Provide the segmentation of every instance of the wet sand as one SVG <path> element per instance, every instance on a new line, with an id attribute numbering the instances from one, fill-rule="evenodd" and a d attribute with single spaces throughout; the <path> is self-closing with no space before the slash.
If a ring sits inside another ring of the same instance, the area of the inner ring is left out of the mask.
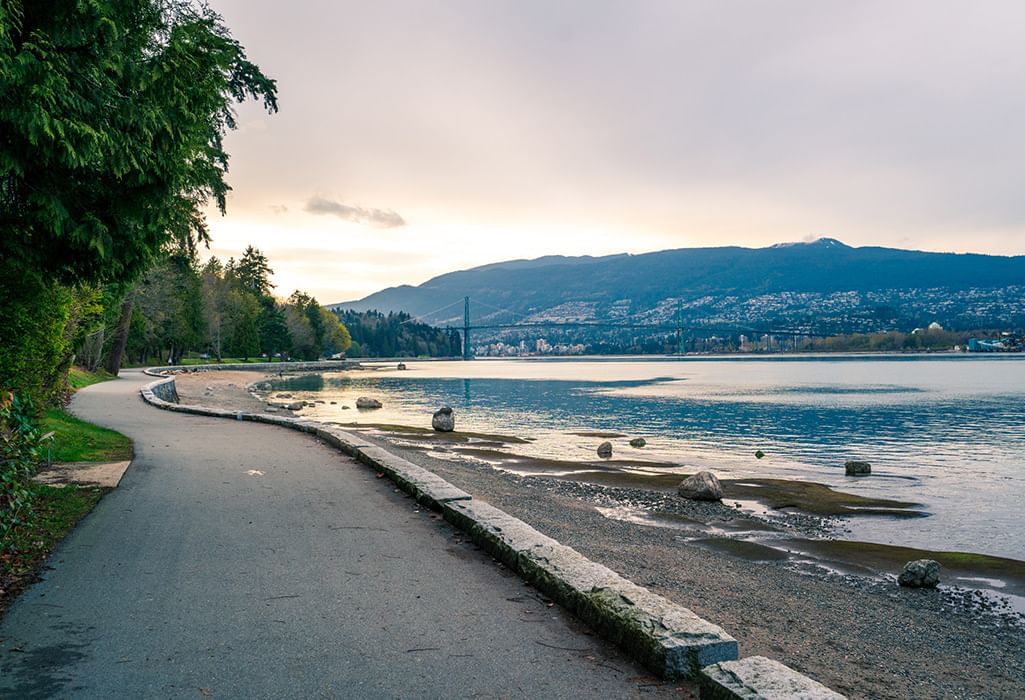
<path id="1" fill-rule="evenodd" d="M 515 442 L 498 435 L 454 434 L 441 437 L 419 428 L 360 425 L 361 434 L 432 470 L 459 487 L 489 501 L 640 584 L 681 603 L 722 626 L 739 639 L 742 655 L 762 654 L 781 661 L 854 698 L 959 697 L 1019 698 L 1025 685 L 1025 629 L 1020 615 L 1012 614 L 993 597 L 947 584 L 936 590 L 901 589 L 893 578 L 902 563 L 926 552 L 826 538 L 844 523 L 830 516 L 839 503 L 853 518 L 875 509 L 916 513 L 914 504 L 844 501 L 851 494 L 827 493 L 808 482 L 745 480 L 726 484 L 727 502 L 710 504 L 681 500 L 672 490 L 682 476 L 638 473 L 625 463 L 539 463 L 515 455 Z M 183 402 L 262 411 L 263 406 L 244 387 L 262 379 L 252 371 L 181 375 L 177 386 Z M 945 563 L 944 580 L 969 584 L 968 578 L 987 579 L 991 588 L 1014 594 L 1025 589 L 1024 564 L 994 557 L 949 553 L 933 556 Z M 765 514 L 746 512 L 732 506 L 733 500 L 761 499 Z"/>

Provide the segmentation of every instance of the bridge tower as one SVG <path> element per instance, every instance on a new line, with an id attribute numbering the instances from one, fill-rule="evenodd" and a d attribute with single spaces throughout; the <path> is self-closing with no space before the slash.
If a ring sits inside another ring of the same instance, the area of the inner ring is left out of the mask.
<path id="1" fill-rule="evenodd" d="M 463 359 L 468 360 L 472 359 L 470 340 L 470 299 L 467 295 L 464 299 L 464 314 L 463 337 Z"/>

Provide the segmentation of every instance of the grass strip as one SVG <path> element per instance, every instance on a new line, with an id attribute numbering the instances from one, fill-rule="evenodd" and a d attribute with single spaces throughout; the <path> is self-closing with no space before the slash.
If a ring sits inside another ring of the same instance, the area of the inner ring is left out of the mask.
<path id="1" fill-rule="evenodd" d="M 110 380 L 115 378 L 113 375 L 103 370 L 92 372 L 79 367 L 72 367 L 69 372 L 68 379 L 68 384 L 73 391 L 77 391 L 82 388 L 101 382 Z"/>
<path id="2" fill-rule="evenodd" d="M 105 462 L 120 461 L 130 459 L 132 454 L 132 444 L 129 438 L 115 431 L 100 427 L 82 420 L 57 407 L 47 410 L 40 424 L 42 433 L 55 432 L 49 458 L 54 462 L 79 462 L 88 461 Z"/>
<path id="3" fill-rule="evenodd" d="M 109 489 L 97 487 L 80 487 L 72 486 L 58 487 L 32 482 L 30 486 L 33 493 L 33 516 L 30 521 L 15 528 L 0 553 L 0 614 L 4 611 L 19 593 L 38 578 L 38 571 L 49 554 L 65 536 L 96 504 Z"/>

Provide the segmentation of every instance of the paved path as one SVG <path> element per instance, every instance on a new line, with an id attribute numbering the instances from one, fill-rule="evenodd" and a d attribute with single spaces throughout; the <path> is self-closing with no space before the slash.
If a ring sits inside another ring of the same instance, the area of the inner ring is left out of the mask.
<path id="1" fill-rule="evenodd" d="M 395 491 L 391 483 L 309 436 L 277 427 L 164 412 L 141 403 L 136 390 L 147 378 L 126 372 L 122 379 L 89 387 L 76 396 L 71 410 L 85 419 L 117 429 L 135 440 L 135 460 L 117 489 L 106 497 L 54 553 L 44 579 L 20 598 L 0 623 L 0 697 L 239 697 L 243 698 L 390 697 L 449 698 L 680 696 L 684 688 L 657 685 L 655 680 L 479 551 L 452 528 Z"/>

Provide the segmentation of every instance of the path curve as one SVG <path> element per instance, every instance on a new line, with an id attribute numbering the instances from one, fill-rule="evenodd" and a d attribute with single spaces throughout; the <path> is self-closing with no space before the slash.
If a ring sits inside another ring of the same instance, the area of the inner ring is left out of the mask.
<path id="1" fill-rule="evenodd" d="M 53 554 L 43 580 L 24 593 L 0 622 L 0 697 L 393 697 L 448 698 L 681 696 L 688 688 L 661 683 L 479 551 L 459 533 L 397 492 L 391 483 L 307 435 L 272 426 L 158 411 L 139 400 L 138 388 L 153 378 L 125 371 L 120 379 L 88 387 L 77 394 L 70 410 L 84 419 L 119 430 L 135 440 L 135 458 L 118 489 L 107 496 Z"/>

